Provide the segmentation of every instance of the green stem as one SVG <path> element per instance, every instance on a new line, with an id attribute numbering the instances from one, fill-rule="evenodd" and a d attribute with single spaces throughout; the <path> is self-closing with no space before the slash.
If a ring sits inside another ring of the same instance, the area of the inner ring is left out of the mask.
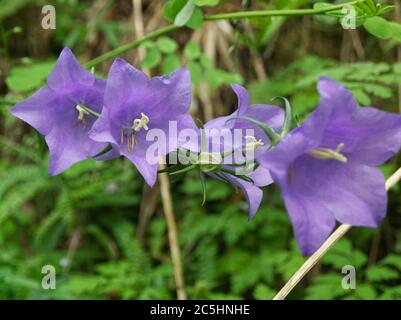
<path id="1" fill-rule="evenodd" d="M 0 97 L 0 105 L 14 105 L 18 102 L 14 101 L 5 99 L 1 99 Z"/>
<path id="2" fill-rule="evenodd" d="M 248 11 L 217 14 L 204 16 L 205 21 L 227 20 L 234 19 L 241 19 L 256 18 L 278 16 L 300 16 L 321 14 L 343 8 L 343 7 L 352 5 L 360 1 L 352 1 L 349 2 L 317 9 L 298 9 L 276 10 Z M 147 41 L 165 34 L 166 34 L 181 27 L 173 25 L 169 25 L 149 33 L 142 38 L 128 43 L 108 52 L 89 61 L 84 64 L 85 67 L 90 68 L 100 63 L 113 58 L 125 52 L 135 48 Z"/>
<path id="3" fill-rule="evenodd" d="M 182 169 L 175 171 L 171 172 L 170 175 L 174 175 L 184 173 L 190 171 L 196 167 L 198 165 L 192 164 L 194 165 L 190 165 L 186 167 L 185 167 Z"/>
<path id="4" fill-rule="evenodd" d="M 115 57 L 125 52 L 135 48 L 139 46 L 145 42 L 151 39 L 156 38 L 172 31 L 180 27 L 173 25 L 169 25 L 159 29 L 153 32 L 148 33 L 147 35 L 142 38 L 128 43 L 108 52 L 93 59 L 85 63 L 84 65 L 86 68 L 90 68 L 102 62 L 106 61 Z"/>
<path id="5" fill-rule="evenodd" d="M 353 5 L 359 1 L 354 1 L 316 9 L 298 9 L 276 10 L 252 11 L 245 12 L 247 11 L 240 12 L 226 13 L 205 16 L 203 20 L 211 21 L 220 20 L 237 19 L 258 18 L 262 17 L 281 16 L 298 16 L 315 15 L 324 13 L 340 9 L 346 6 Z"/>

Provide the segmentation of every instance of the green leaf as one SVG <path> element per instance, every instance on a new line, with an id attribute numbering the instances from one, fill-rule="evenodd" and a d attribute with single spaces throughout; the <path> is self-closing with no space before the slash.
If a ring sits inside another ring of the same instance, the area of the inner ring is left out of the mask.
<path id="1" fill-rule="evenodd" d="M 165 18 L 169 21 L 174 21 L 175 18 L 178 13 L 180 12 L 187 2 L 187 0 L 169 0 L 165 5 L 163 9 L 163 13 Z"/>
<path id="2" fill-rule="evenodd" d="M 173 53 L 168 55 L 167 55 L 165 59 L 163 60 L 162 65 L 162 70 L 163 74 L 169 74 L 179 68 L 181 65 L 180 61 L 177 55 Z"/>
<path id="3" fill-rule="evenodd" d="M 199 84 L 201 81 L 201 75 L 202 77 L 201 68 L 199 64 L 199 63 L 191 61 L 190 63 L 189 61 L 188 67 L 190 72 L 192 83 L 197 84 Z"/>
<path id="4" fill-rule="evenodd" d="M 43 85 L 43 83 L 47 77 L 54 65 L 54 61 L 48 61 L 31 64 L 26 66 L 16 67 L 12 69 L 10 75 L 6 79 L 6 83 L 10 90 L 17 92 L 26 92 L 34 89 Z"/>
<path id="5" fill-rule="evenodd" d="M 200 58 L 201 65 L 206 69 L 212 69 L 214 68 L 213 61 L 208 57 L 204 55 L 203 54 Z M 400 64 L 400 74 L 401 72 L 401 62 Z"/>
<path id="6" fill-rule="evenodd" d="M 395 271 L 387 267 L 383 266 L 376 265 L 371 267 L 367 270 L 366 277 L 371 281 L 377 281 L 379 282 L 385 280 L 392 280 L 397 279 L 399 278 L 399 274 Z"/>
<path id="7" fill-rule="evenodd" d="M 380 7 L 377 12 L 377 15 L 383 15 L 390 12 L 394 11 L 396 7 L 395 5 L 385 5 L 381 7 Z"/>
<path id="8" fill-rule="evenodd" d="M 392 27 L 390 23 L 385 19 L 381 17 L 376 16 L 374 17 L 368 18 L 364 23 L 364 28 L 370 33 L 376 37 L 380 38 L 381 39 L 388 39 L 392 37 L 393 33 Z"/>
<path id="9" fill-rule="evenodd" d="M 31 2 L 30 0 L 23 0 L 5 1 L 3 0 L 0 4 L 1 8 L 0 15 L 0 21 L 15 14 L 23 8 L 32 3 Z"/>
<path id="10" fill-rule="evenodd" d="M 176 51 L 178 46 L 176 42 L 172 39 L 164 36 L 157 39 L 156 44 L 159 50 L 164 53 L 172 53 Z"/>
<path id="11" fill-rule="evenodd" d="M 396 22 L 390 22 L 390 25 L 392 29 L 393 34 L 392 35 L 393 40 L 400 42 L 401 42 L 401 24 Z"/>
<path id="12" fill-rule="evenodd" d="M 187 27 L 194 29 L 200 29 L 203 25 L 204 20 L 202 11 L 200 8 L 196 7 L 193 13 L 193 14 L 189 20 L 186 24 Z"/>
<path id="13" fill-rule="evenodd" d="M 274 297 L 276 292 L 267 286 L 263 284 L 258 284 L 253 293 L 254 297 L 259 300 L 270 300 Z"/>
<path id="14" fill-rule="evenodd" d="M 343 296 L 346 292 L 341 285 L 342 277 L 338 274 L 329 273 L 327 274 L 317 275 L 313 284 L 306 288 L 306 295 L 305 299 L 316 300 L 316 299 L 323 300 L 334 299 Z"/>
<path id="15" fill-rule="evenodd" d="M 141 45 L 145 48 L 148 49 L 152 49 L 156 47 L 156 44 L 152 41 L 148 40 L 146 41 Z"/>
<path id="16" fill-rule="evenodd" d="M 149 68 L 153 68 L 160 64 L 161 59 L 161 55 L 159 51 L 156 47 L 150 49 L 149 50 L 143 60 L 141 66 L 146 69 Z"/>
<path id="17" fill-rule="evenodd" d="M 369 5 L 369 0 L 365 0 L 365 2 L 359 2 L 356 4 L 356 8 L 359 8 L 361 12 L 361 14 L 364 14 L 368 16 L 375 16 L 376 12 L 376 10 L 375 6 L 370 3 Z"/>
<path id="18" fill-rule="evenodd" d="M 325 15 L 332 17 L 334 17 L 340 19 L 344 17 L 347 13 L 347 10 L 344 11 L 344 8 L 339 8 L 341 9 L 338 9 L 326 12 Z M 332 3 L 320 2 L 316 3 L 315 3 L 313 7 L 316 10 L 325 9 L 329 7 L 332 7 L 333 5 Z M 357 16 L 356 18 L 358 19 L 359 17 Z M 345 9 L 347 9 L 346 7 Z"/>
<path id="19" fill-rule="evenodd" d="M 387 256 L 382 260 L 380 262 L 381 265 L 387 265 L 392 266 L 396 268 L 400 271 L 401 271 L 401 255 L 400 255 L 391 254 Z"/>
<path id="20" fill-rule="evenodd" d="M 351 91 L 353 95 L 360 104 L 365 106 L 371 104 L 371 98 L 361 89 L 355 89 Z"/>
<path id="21" fill-rule="evenodd" d="M 347 239 L 343 238 L 335 244 L 331 250 L 323 257 L 322 262 L 324 264 L 329 264 L 334 266 L 338 268 L 342 268 L 342 266 L 350 264 L 358 268 L 362 266 L 366 263 L 367 259 L 366 255 L 362 252 L 358 250 L 352 248 L 351 242 Z"/>
<path id="22" fill-rule="evenodd" d="M 322 9 L 324 9 L 333 5 L 331 3 L 323 2 L 318 2 L 313 5 L 313 9 L 317 10 Z"/>
<path id="23" fill-rule="evenodd" d="M 203 26 L 203 15 L 201 9 L 193 4 L 193 0 L 171 0 L 166 3 L 163 10 L 163 14 L 168 21 L 172 21 L 175 25 L 179 26 L 183 26 L 185 25 L 193 29 L 197 29 Z"/>
<path id="24" fill-rule="evenodd" d="M 188 42 L 184 49 L 184 56 L 189 60 L 194 60 L 200 57 L 201 53 L 201 49 L 197 43 L 193 42 Z"/>
<path id="25" fill-rule="evenodd" d="M 242 84 L 243 82 L 243 78 L 238 74 L 227 72 L 223 70 L 219 69 L 218 68 L 218 73 L 219 73 L 223 83 L 227 84 L 229 85 L 234 83 L 238 84 Z"/>
<path id="26" fill-rule="evenodd" d="M 194 4 L 197 6 L 214 6 L 218 5 L 220 0 L 193 0 Z"/>
<path id="27" fill-rule="evenodd" d="M 365 3 L 368 7 L 371 13 L 372 12 L 374 14 L 376 13 L 377 9 L 376 5 L 374 0 L 365 0 L 364 5 Z"/>
<path id="28" fill-rule="evenodd" d="M 383 99 L 386 99 L 391 98 L 393 93 L 391 89 L 385 86 L 379 85 L 380 84 L 369 83 L 365 83 L 364 86 L 365 91 Z"/>
<path id="29" fill-rule="evenodd" d="M 188 0 L 188 1 L 185 5 L 178 13 L 175 17 L 174 20 L 174 24 L 177 26 L 183 26 L 189 21 L 193 14 L 196 7 L 195 6 L 192 0 Z"/>
<path id="30" fill-rule="evenodd" d="M 375 289 L 370 285 L 364 284 L 360 285 L 357 285 L 354 295 L 359 299 L 366 300 L 375 300 L 377 295 Z"/>
<path id="31" fill-rule="evenodd" d="M 393 69 L 394 73 L 399 74 L 401 75 L 401 62 L 397 63 L 396 62 L 393 66 Z"/>

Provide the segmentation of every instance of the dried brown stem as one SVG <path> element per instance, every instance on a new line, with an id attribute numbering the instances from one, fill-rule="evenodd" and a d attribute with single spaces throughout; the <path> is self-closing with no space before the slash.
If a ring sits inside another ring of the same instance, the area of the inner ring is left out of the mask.
<path id="1" fill-rule="evenodd" d="M 159 174 L 159 182 L 164 214 L 166 219 L 168 230 L 168 234 L 171 256 L 173 262 L 175 277 L 177 296 L 177 300 L 186 300 L 186 296 L 184 278 L 180 250 L 178 242 L 177 231 L 174 215 L 172 200 L 170 189 L 170 184 L 168 175 L 165 173 L 161 173 L 163 174 Z M 164 162 L 160 162 L 159 167 L 160 171 L 165 168 Z"/>

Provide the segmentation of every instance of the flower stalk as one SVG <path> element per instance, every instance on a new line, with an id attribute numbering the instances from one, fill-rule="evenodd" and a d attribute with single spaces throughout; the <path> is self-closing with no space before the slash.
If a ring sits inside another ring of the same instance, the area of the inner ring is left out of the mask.
<path id="1" fill-rule="evenodd" d="M 164 173 L 160 175 L 160 192 L 162 200 L 163 211 L 165 216 L 167 225 L 169 242 L 170 246 L 171 256 L 174 268 L 175 280 L 177 296 L 177 300 L 186 300 L 187 298 L 185 287 L 183 268 L 178 240 L 177 228 L 174 215 L 172 197 L 171 198 L 170 185 L 168 175 Z M 161 160 L 159 166 L 160 170 L 165 169 L 165 166 Z"/>
<path id="2" fill-rule="evenodd" d="M 353 1 L 350 2 L 329 6 L 323 8 L 301 9 L 272 10 L 250 11 L 245 11 L 230 13 L 225 13 L 205 16 L 204 19 L 207 21 L 223 20 L 238 19 L 259 18 L 277 16 L 298 16 L 315 15 L 324 13 L 340 9 L 346 6 L 354 5 L 360 1 Z"/>

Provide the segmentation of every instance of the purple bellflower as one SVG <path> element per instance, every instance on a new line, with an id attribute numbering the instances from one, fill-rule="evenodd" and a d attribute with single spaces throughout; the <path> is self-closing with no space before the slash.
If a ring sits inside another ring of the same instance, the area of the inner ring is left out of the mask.
<path id="1" fill-rule="evenodd" d="M 110 69 L 104 98 L 104 105 L 101 115 L 95 123 L 89 135 L 94 141 L 111 143 L 113 150 L 97 159 L 102 160 L 120 156 L 124 156 L 131 161 L 142 175 L 149 186 L 153 186 L 157 178 L 158 158 L 171 152 L 181 144 L 176 137 L 170 137 L 169 130 L 171 124 L 175 123 L 178 132 L 184 129 L 191 129 L 196 130 L 196 126 L 192 118 L 187 112 L 191 102 L 191 82 L 188 70 L 180 68 L 169 76 L 155 77 L 149 79 L 146 74 L 136 69 L 122 59 L 116 59 Z M 165 133 L 166 140 L 160 143 L 158 155 L 147 152 L 153 142 L 146 139 L 147 134 L 150 129 L 156 129 Z M 171 139 L 177 139 L 173 143 Z"/>
<path id="2" fill-rule="evenodd" d="M 211 133 L 207 138 L 209 144 L 221 143 L 217 148 L 222 154 L 226 149 L 238 150 L 245 148 L 251 148 L 254 156 L 258 154 L 269 147 L 270 141 L 262 129 L 250 122 L 239 117 L 247 117 L 257 120 L 266 124 L 278 132 L 284 122 L 284 113 L 282 109 L 276 106 L 259 104 L 255 105 L 250 105 L 250 98 L 248 92 L 244 87 L 237 85 L 232 85 L 232 89 L 236 93 L 238 101 L 238 108 L 235 112 L 228 116 L 219 117 L 209 121 L 204 126 L 205 132 Z M 263 193 L 260 187 L 267 186 L 273 182 L 269 172 L 266 168 L 259 166 L 254 170 L 250 170 L 245 175 L 249 177 L 252 181 L 247 181 L 235 175 L 223 172 L 224 179 L 229 181 L 234 185 L 242 189 L 247 199 L 249 207 L 248 218 L 250 219 L 254 217 L 262 201 Z M 213 140 L 213 134 L 218 134 L 225 131 L 231 131 L 231 137 L 235 138 L 235 133 L 233 133 L 235 129 L 241 130 L 242 135 L 241 139 L 221 140 Z M 232 170 L 239 169 L 227 163 L 223 162 L 223 168 Z M 209 173 L 210 176 L 219 179 L 214 173 Z M 247 130 L 251 130 L 252 135 L 246 135 Z M 209 149 L 216 150 L 216 146 L 209 146 Z M 253 159 L 245 159 L 248 161 Z"/>
<path id="3" fill-rule="evenodd" d="M 30 97 L 18 103 L 11 111 L 13 115 L 28 123 L 44 136 L 50 151 L 49 174 L 56 175 L 62 172 L 77 162 L 97 154 L 107 146 L 107 144 L 93 141 L 88 136 L 88 132 L 96 118 L 88 112 L 88 108 L 95 112 L 100 113 L 103 105 L 103 98 L 106 81 L 95 77 L 92 73 L 84 69 L 78 62 L 69 48 L 64 48 L 47 80 L 47 86 L 42 88 Z"/>
<path id="4" fill-rule="evenodd" d="M 377 227 L 386 214 L 387 200 L 384 177 L 378 167 L 392 157 L 401 148 L 401 115 L 381 111 L 371 107 L 358 107 L 350 92 L 337 82 L 328 78 L 321 78 L 318 84 L 320 102 L 317 108 L 306 120 L 304 124 L 290 132 L 277 146 L 257 159 L 259 163 L 269 169 L 275 182 L 279 185 L 301 252 L 305 255 L 310 255 L 326 240 L 335 226 L 336 220 L 342 223 L 356 226 Z"/>

